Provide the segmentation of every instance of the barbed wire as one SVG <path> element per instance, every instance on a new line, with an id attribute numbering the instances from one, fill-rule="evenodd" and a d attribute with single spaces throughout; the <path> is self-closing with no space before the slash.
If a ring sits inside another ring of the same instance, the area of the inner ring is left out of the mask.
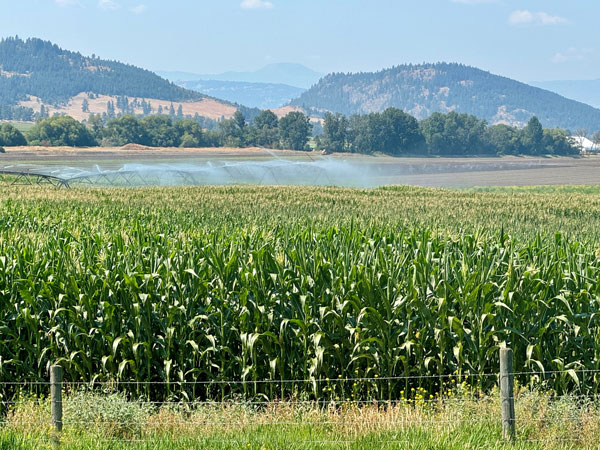
<path id="1" fill-rule="evenodd" d="M 272 379 L 250 380 L 186 380 L 158 381 L 150 380 L 146 381 L 114 380 L 63 381 L 64 385 L 112 385 L 116 384 L 125 385 L 235 385 L 262 384 L 286 384 L 321 383 L 363 382 L 444 379 L 454 379 L 500 377 L 500 373 L 464 373 L 462 374 L 412 375 L 386 376 L 322 378 L 296 379 Z M 546 371 L 520 371 L 506 374 L 510 376 L 539 375 L 569 375 L 573 373 L 590 374 L 600 374 L 600 369 L 581 369 L 570 369 Z M 50 381 L 34 380 L 36 381 L 0 381 L 0 385 L 11 386 L 18 386 L 37 385 L 42 386 L 51 385 Z"/>

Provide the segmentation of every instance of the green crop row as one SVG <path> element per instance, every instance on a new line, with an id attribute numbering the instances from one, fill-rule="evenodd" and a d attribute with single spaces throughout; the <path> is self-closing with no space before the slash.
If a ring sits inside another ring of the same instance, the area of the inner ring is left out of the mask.
<path id="1" fill-rule="evenodd" d="M 451 374 L 485 391 L 496 383 L 499 347 L 507 345 L 514 349 L 516 371 L 564 371 L 558 376 L 520 375 L 520 383 L 541 383 L 557 391 L 596 390 L 597 375 L 577 372 L 581 369 L 600 370 L 600 260 L 592 238 L 583 236 L 582 229 L 597 227 L 598 201 L 590 193 L 472 193 L 419 189 L 361 191 L 307 188 L 219 188 L 61 191 L 10 188 L 0 205 L 0 381 L 46 380 L 50 363 L 62 364 L 68 381 L 161 381 L 169 385 L 130 385 L 136 393 L 155 397 L 184 394 L 189 397 L 221 399 L 239 396 L 286 398 L 294 396 L 397 399 L 417 385 L 431 393 L 443 390 L 441 375 Z M 318 380 L 311 382 L 265 384 L 263 380 Z M 536 234 L 529 219 L 547 225 Z M 343 380 L 363 377 L 374 378 L 366 383 Z M 179 386 L 180 381 L 211 383 Z M 240 384 L 217 384 L 229 380 L 245 381 Z M 392 377 L 432 377 L 388 380 Z M 419 209 L 424 216 L 408 217 Z"/>

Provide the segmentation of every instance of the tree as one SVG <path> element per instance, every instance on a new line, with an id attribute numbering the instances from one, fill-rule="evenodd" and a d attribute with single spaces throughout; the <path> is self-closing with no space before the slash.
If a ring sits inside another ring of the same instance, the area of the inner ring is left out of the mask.
<path id="1" fill-rule="evenodd" d="M 187 148 L 200 147 L 205 145 L 204 138 L 204 134 L 200 125 L 196 122 L 192 120 L 184 120 L 175 122 L 175 127 L 180 138 L 180 146 Z"/>
<path id="2" fill-rule="evenodd" d="M 246 145 L 246 120 L 243 114 L 238 110 L 233 115 L 232 119 L 226 120 L 219 123 L 219 128 L 222 134 L 222 141 L 225 146 L 234 147 L 242 147 Z"/>
<path id="3" fill-rule="evenodd" d="M 29 142 L 33 145 L 65 146 L 82 147 L 94 146 L 98 145 L 88 129 L 82 124 L 71 117 L 61 116 L 56 116 L 38 122 L 29 132 Z"/>
<path id="4" fill-rule="evenodd" d="M 28 144 L 24 136 L 17 128 L 10 124 L 6 123 L 0 125 L 0 146 L 24 146 Z"/>
<path id="5" fill-rule="evenodd" d="M 347 150 L 348 132 L 348 128 L 349 124 L 347 118 L 339 113 L 335 115 L 329 112 L 327 112 L 324 119 L 324 123 L 322 141 L 325 150 L 332 152 L 343 152 Z"/>
<path id="6" fill-rule="evenodd" d="M 108 101 L 107 104 L 107 115 L 109 118 L 113 118 L 115 115 L 115 107 L 113 102 L 112 101 Z"/>
<path id="7" fill-rule="evenodd" d="M 521 130 L 521 142 L 523 149 L 523 153 L 535 155 L 539 155 L 544 153 L 543 138 L 543 128 L 539 120 L 535 115 L 529 121 L 527 126 Z"/>
<path id="8" fill-rule="evenodd" d="M 82 112 L 86 113 L 89 112 L 89 103 L 87 99 L 87 98 L 83 100 L 82 105 Z"/>
<path id="9" fill-rule="evenodd" d="M 381 148 L 384 153 L 392 155 L 399 155 L 418 151 L 423 145 L 425 141 L 424 137 L 420 130 L 418 121 L 410 115 L 396 108 L 387 108 L 381 116 L 383 129 Z"/>
<path id="10" fill-rule="evenodd" d="M 520 136 L 518 130 L 505 124 L 499 124 L 487 128 L 485 134 L 484 139 L 487 147 L 494 153 L 501 156 L 504 155 L 516 155 L 520 153 Z"/>
<path id="11" fill-rule="evenodd" d="M 557 129 L 545 129 L 543 132 L 543 140 L 544 154 L 558 155 L 562 156 L 575 155 L 581 153 L 581 148 L 571 140 L 569 134 L 565 130 Z"/>
<path id="12" fill-rule="evenodd" d="M 310 136 L 312 126 L 311 126 L 309 118 L 301 112 L 295 111 L 288 114 L 279 121 L 279 127 L 281 143 L 284 148 L 295 150 L 305 150 Z"/>
<path id="13" fill-rule="evenodd" d="M 248 140 L 251 144 L 263 147 L 272 148 L 276 147 L 279 141 L 279 132 L 278 128 L 279 122 L 278 118 L 271 110 L 263 110 L 254 120 L 253 127 L 250 127 Z"/>
<path id="14" fill-rule="evenodd" d="M 98 115 L 91 113 L 88 119 L 88 124 L 91 134 L 98 143 L 102 140 L 104 131 L 104 122 L 102 118 L 98 113 Z"/>
<path id="15" fill-rule="evenodd" d="M 143 145 L 149 145 L 149 139 L 145 129 L 137 118 L 131 115 L 127 115 L 119 118 L 110 120 L 107 124 L 105 131 L 105 137 L 103 144 L 115 146 L 122 146 L 131 143 Z"/>
<path id="16" fill-rule="evenodd" d="M 180 144 L 180 137 L 170 117 L 166 116 L 158 116 L 147 116 L 139 122 L 144 129 L 148 145 L 155 147 L 178 147 Z"/>
<path id="17" fill-rule="evenodd" d="M 459 114 L 455 112 L 451 112 L 447 114 L 434 113 L 427 119 L 421 122 L 421 130 L 425 138 L 429 153 L 435 155 L 460 155 L 481 154 L 486 152 L 484 134 L 486 127 L 486 122 L 474 116 L 466 114 Z"/>
<path id="18" fill-rule="evenodd" d="M 594 144 L 594 150 L 597 151 L 600 147 L 600 131 L 596 131 L 592 136 L 592 139 L 591 139 Z"/>

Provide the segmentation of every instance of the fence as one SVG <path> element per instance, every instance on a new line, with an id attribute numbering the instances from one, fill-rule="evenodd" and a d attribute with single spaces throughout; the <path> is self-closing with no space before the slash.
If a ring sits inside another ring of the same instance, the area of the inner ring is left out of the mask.
<path id="1" fill-rule="evenodd" d="M 49 425 L 53 428 L 52 440 L 58 445 L 64 427 L 107 427 L 114 431 L 103 439 L 113 442 L 143 443 L 151 440 L 141 432 L 141 428 L 169 430 L 174 433 L 183 430 L 195 430 L 210 437 L 207 442 L 235 445 L 247 442 L 242 440 L 218 438 L 219 430 L 242 431 L 250 428 L 295 430 L 325 427 L 341 432 L 334 440 L 303 438 L 298 444 L 314 446 L 332 444 L 349 445 L 360 443 L 361 433 L 382 432 L 382 444 L 412 444 L 411 429 L 429 427 L 434 430 L 452 429 L 463 424 L 499 430 L 498 440 L 513 441 L 544 442 L 543 438 L 536 436 L 532 438 L 524 433 L 529 428 L 546 424 L 569 424 L 569 432 L 554 439 L 565 444 L 579 440 L 571 434 L 573 429 L 592 424 L 600 431 L 600 397 L 593 395 L 564 395 L 540 394 L 532 404 L 535 410 L 535 401 L 545 398 L 560 406 L 562 401 L 568 399 L 569 406 L 552 414 L 538 415 L 531 413 L 518 417 L 516 412 L 520 402 L 532 401 L 519 396 L 515 387 L 515 375 L 562 375 L 566 372 L 573 376 L 573 371 L 535 372 L 513 372 L 513 351 L 504 347 L 500 352 L 499 373 L 479 374 L 475 377 L 493 377 L 497 378 L 498 392 L 493 396 L 474 389 L 466 395 L 452 395 L 462 379 L 457 375 L 430 375 L 419 377 L 344 378 L 319 380 L 277 380 L 188 382 L 184 385 L 244 384 L 317 383 L 325 385 L 324 392 L 332 392 L 331 397 L 310 399 L 292 398 L 287 400 L 261 399 L 210 401 L 153 401 L 149 399 L 136 401 L 135 405 L 156 408 L 166 408 L 172 413 L 157 413 L 156 417 L 142 416 L 130 411 L 113 417 L 108 411 L 91 419 L 84 414 L 78 417 L 72 414 L 65 421 L 63 395 L 68 397 L 82 389 L 116 391 L 124 385 L 146 384 L 161 385 L 165 382 L 140 383 L 136 382 L 72 382 L 63 380 L 62 366 L 51 366 L 49 382 L 25 383 L 0 383 L 5 386 L 23 387 L 40 386 L 50 390 L 49 417 L 16 416 L 3 420 L 0 424 L 27 427 Z M 410 392 L 400 391 L 400 399 L 363 398 L 340 397 L 340 384 L 370 383 L 374 386 L 394 381 L 417 381 L 439 377 L 441 386 L 450 386 L 434 395 L 416 387 Z M 16 397 L 12 399 L 0 399 L 5 414 L 24 401 Z M 581 370 L 587 373 L 599 373 L 594 370 Z M 573 404 L 580 407 L 578 411 L 573 411 Z M 301 418 L 297 411 L 304 411 Z"/>

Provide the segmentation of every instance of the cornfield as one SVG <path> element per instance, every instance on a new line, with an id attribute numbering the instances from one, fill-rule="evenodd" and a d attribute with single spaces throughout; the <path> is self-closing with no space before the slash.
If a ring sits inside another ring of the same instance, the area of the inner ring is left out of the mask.
<path id="1" fill-rule="evenodd" d="M 452 374 L 486 392 L 496 383 L 499 347 L 506 345 L 514 348 L 516 372 L 541 372 L 518 377 L 521 384 L 542 383 L 558 392 L 575 391 L 596 392 L 598 375 L 583 376 L 580 369 L 600 369 L 600 263 L 597 246 L 600 206 L 596 192 L 456 192 L 426 189 L 368 190 L 251 187 L 57 191 L 8 187 L 0 203 L 0 373 L 1 381 L 46 380 L 49 364 L 62 364 L 67 381 L 128 381 L 134 393 L 151 397 L 178 396 L 221 400 L 238 396 L 277 398 L 330 396 L 393 399 L 417 385 L 432 392 L 441 390 L 441 375 Z M 266 380 L 319 380 L 327 382 L 262 383 Z M 559 376 L 545 378 L 542 372 L 562 370 Z M 352 383 L 353 378 L 371 378 L 370 382 Z M 167 382 L 163 385 L 142 384 L 149 381 Z M 228 380 L 242 380 L 239 384 L 219 383 Z M 395 378 L 421 376 L 417 381 Z"/>

